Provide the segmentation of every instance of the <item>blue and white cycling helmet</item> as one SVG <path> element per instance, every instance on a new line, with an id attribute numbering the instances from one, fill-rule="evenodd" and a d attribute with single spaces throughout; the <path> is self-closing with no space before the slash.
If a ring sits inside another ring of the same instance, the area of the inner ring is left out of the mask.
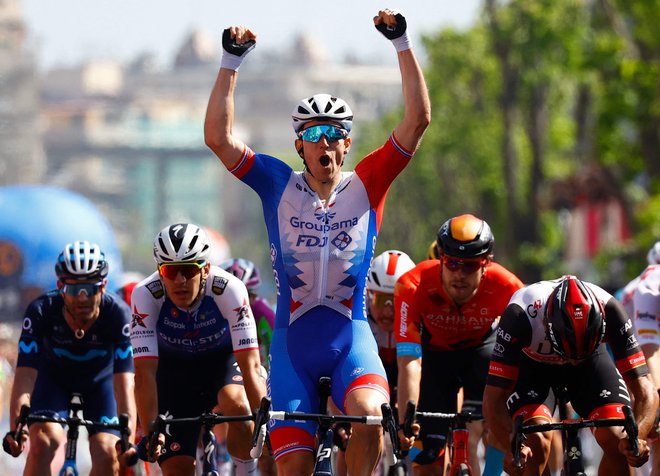
<path id="1" fill-rule="evenodd" d="M 181 263 L 188 262 L 207 263 L 210 252 L 210 243 L 206 232 L 199 226 L 192 224 L 173 224 L 162 229 L 155 238 L 153 251 L 155 260 L 158 265 L 166 263 Z"/>
<path id="2" fill-rule="evenodd" d="M 97 244 L 93 244 L 88 241 L 75 241 L 67 244 L 59 255 L 55 267 L 55 271 L 59 280 L 89 280 L 96 279 L 101 280 L 105 279 L 108 273 L 108 263 L 103 252 Z"/>
<path id="3" fill-rule="evenodd" d="M 322 121 L 327 120 L 339 123 L 346 131 L 350 132 L 352 125 L 353 117 L 353 113 L 351 109 L 343 99 L 324 93 L 320 93 L 310 97 L 300 100 L 292 112 L 292 125 L 295 132 L 298 133 L 306 123 L 313 121 Z"/>
<path id="4" fill-rule="evenodd" d="M 249 291 L 255 291 L 260 286 L 261 282 L 259 271 L 255 264 L 251 261 L 240 258 L 230 259 L 222 262 L 219 266 L 226 271 L 232 274 L 241 280 Z"/>

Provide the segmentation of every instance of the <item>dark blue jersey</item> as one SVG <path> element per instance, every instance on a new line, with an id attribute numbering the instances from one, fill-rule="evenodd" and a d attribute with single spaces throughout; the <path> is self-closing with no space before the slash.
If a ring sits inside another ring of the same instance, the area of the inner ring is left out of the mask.
<path id="1" fill-rule="evenodd" d="M 106 293 L 102 297 L 99 317 L 79 340 L 64 318 L 64 299 L 58 291 L 52 291 L 34 300 L 28 307 L 23 322 L 23 328 L 19 343 L 17 367 L 33 367 L 39 372 L 47 372 L 58 378 L 95 382 L 111 377 L 113 373 L 133 372 L 133 359 L 130 338 L 130 308 L 116 295 Z"/>

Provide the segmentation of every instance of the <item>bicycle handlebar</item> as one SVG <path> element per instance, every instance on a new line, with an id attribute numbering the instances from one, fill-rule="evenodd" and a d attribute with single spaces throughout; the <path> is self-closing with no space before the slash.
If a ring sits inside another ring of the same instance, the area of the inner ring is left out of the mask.
<path id="1" fill-rule="evenodd" d="M 250 456 L 253 458 L 258 458 L 262 455 L 263 447 L 267 433 L 267 427 L 268 417 L 271 406 L 271 400 L 267 397 L 263 397 L 261 401 L 260 406 L 255 416 L 255 425 L 252 438 L 252 447 L 250 451 Z"/>
<path id="2" fill-rule="evenodd" d="M 128 414 L 123 413 L 118 416 L 118 423 L 103 422 L 84 419 L 77 416 L 77 410 L 72 415 L 67 417 L 39 415 L 30 415 L 30 405 L 22 405 L 20 411 L 19 415 L 16 420 L 16 428 L 13 433 L 13 438 L 17 441 L 25 426 L 31 423 L 57 423 L 69 426 L 103 429 L 112 430 L 116 430 L 120 432 L 120 443 L 122 452 L 126 451 L 130 446 L 130 437 L 129 418 Z M 7 440 L 3 440 L 3 448 L 7 453 L 11 454 Z M 137 458 L 131 458 L 128 463 L 131 466 L 137 462 Z"/>
<path id="3" fill-rule="evenodd" d="M 559 422 L 555 422 L 523 426 L 522 421 L 522 416 L 518 415 L 514 421 L 514 436 L 511 443 L 515 467 L 521 467 L 520 458 L 520 452 L 521 446 L 526 434 L 530 433 L 554 430 L 559 430 L 623 426 L 628 436 L 634 455 L 639 457 L 638 434 L 638 430 L 632 410 L 629 406 L 625 405 L 621 408 L 624 414 L 624 418 L 619 418 L 595 420 L 582 419 L 568 420 L 563 420 Z"/>
<path id="4" fill-rule="evenodd" d="M 393 466 L 397 464 L 398 460 L 402 458 L 399 440 L 397 430 L 397 426 L 392 409 L 388 403 L 384 403 L 381 405 L 382 419 L 382 424 L 385 431 L 389 434 L 392 445 L 392 449 L 391 460 L 388 466 Z"/>
<path id="5" fill-rule="evenodd" d="M 18 443 L 21 433 L 25 432 L 24 428 L 27 423 L 27 419 L 30 409 L 29 405 L 22 405 L 20 411 L 19 416 L 16 418 L 15 423 L 16 427 L 11 433 L 13 439 Z M 3 439 L 3 449 L 6 453 L 12 455 L 9 443 L 6 439 Z"/>
<path id="6" fill-rule="evenodd" d="M 637 457 L 641 454 L 639 452 L 638 437 L 638 428 L 634 416 L 632 409 L 626 405 L 621 408 L 624 414 L 624 428 L 628 436 L 634 456 Z"/>
<path id="7" fill-rule="evenodd" d="M 467 412 L 462 411 L 457 413 L 450 413 L 428 412 L 416 412 L 416 416 L 427 418 L 444 419 L 453 420 L 457 420 L 463 422 L 471 422 L 485 419 L 484 418 L 483 415 L 477 413 Z"/>

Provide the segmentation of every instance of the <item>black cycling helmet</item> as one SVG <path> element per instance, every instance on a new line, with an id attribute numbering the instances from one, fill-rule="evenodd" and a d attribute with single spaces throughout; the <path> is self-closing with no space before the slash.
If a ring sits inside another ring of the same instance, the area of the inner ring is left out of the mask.
<path id="1" fill-rule="evenodd" d="M 97 244 L 93 244 L 87 241 L 75 241 L 67 244 L 59 255 L 55 267 L 55 271 L 59 280 L 87 280 L 98 279 L 99 281 L 105 279 L 108 273 L 108 263 L 103 252 Z"/>
<path id="2" fill-rule="evenodd" d="M 574 276 L 564 276 L 549 297 L 546 306 L 544 316 L 548 338 L 554 351 L 565 359 L 583 360 L 591 356 L 600 344 L 605 334 L 604 308 L 602 304 L 588 287 L 581 281 Z"/>
<path id="3" fill-rule="evenodd" d="M 486 257 L 492 253 L 494 242 L 494 237 L 488 224 L 484 221 L 470 214 L 465 214 L 447 220 L 440 228 L 437 235 L 437 244 L 441 252 L 446 255 L 454 257 L 468 259 L 473 258 Z"/>

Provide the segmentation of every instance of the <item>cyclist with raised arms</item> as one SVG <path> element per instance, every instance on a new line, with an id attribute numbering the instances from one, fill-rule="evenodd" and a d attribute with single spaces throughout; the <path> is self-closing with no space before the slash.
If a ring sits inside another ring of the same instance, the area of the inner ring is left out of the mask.
<path id="1" fill-rule="evenodd" d="M 622 418 L 622 405 L 631 405 L 639 428 L 639 456 L 634 456 L 629 440 L 621 427 L 595 428 L 594 437 L 604 451 L 597 474 L 617 476 L 634 474 L 630 466 L 639 467 L 648 460 L 649 452 L 646 439 L 652 427 L 658 406 L 658 396 L 649 375 L 645 359 L 634 336 L 632 323 L 618 301 L 600 287 L 569 275 L 555 280 L 538 282 L 528 286 L 514 294 L 501 319 L 484 394 L 484 410 L 498 446 L 505 453 L 504 468 L 511 475 L 540 475 L 546 466 L 551 444 L 551 432 L 528 434 L 521 452 L 522 469 L 514 467 L 510 444 L 512 418 L 522 414 L 524 425 L 552 422 L 552 410 L 544 403 L 552 387 L 565 387 L 573 409 L 583 418 L 594 419 Z M 614 361 L 605 348 L 605 341 L 610 347 Z"/>
<path id="2" fill-rule="evenodd" d="M 514 274 L 493 261 L 494 237 L 487 222 L 468 213 L 448 219 L 439 229 L 437 239 L 439 258 L 424 261 L 398 279 L 395 289 L 395 324 L 399 373 L 398 386 L 398 408 L 405 408 L 408 400 L 415 400 L 422 411 L 449 413 L 457 412 L 457 393 L 463 388 L 463 410 L 481 414 L 482 398 L 490 357 L 495 341 L 495 330 L 500 316 L 512 294 L 523 285 Z M 415 444 L 410 453 L 415 475 L 443 474 L 443 452 L 450 423 L 446 420 L 428 419 L 421 421 L 421 435 L 415 442 L 402 436 L 402 447 Z M 476 474 L 480 474 L 476 448 L 483 432 L 483 425 L 480 421 L 468 424 L 470 431 L 470 464 Z"/>
<path id="3" fill-rule="evenodd" d="M 250 304 L 257 326 L 257 332 L 262 364 L 268 371 L 268 357 L 269 351 L 275 319 L 275 313 L 266 299 L 258 295 L 257 291 L 261 284 L 261 279 L 259 271 L 257 267 L 252 261 L 241 258 L 235 258 L 219 263 L 221 268 L 239 278 L 246 286 L 250 300 Z"/>
<path id="4" fill-rule="evenodd" d="M 288 411 L 318 412 L 317 382 L 320 376 L 332 377 L 332 399 L 339 409 L 351 415 L 379 415 L 381 404 L 389 400 L 387 382 L 366 317 L 364 288 L 389 186 L 411 159 L 430 120 L 430 103 L 423 75 L 410 44 L 403 15 L 391 10 L 381 10 L 374 19 L 375 27 L 391 40 L 397 51 L 403 89 L 404 116 L 384 145 L 360 161 L 353 172 L 342 171 L 344 160 L 351 147 L 352 110 L 345 101 L 329 94 L 317 94 L 300 101 L 292 112 L 292 125 L 297 137 L 294 143 L 305 169 L 298 173 L 276 158 L 254 152 L 233 134 L 234 96 L 239 66 L 256 41 L 256 33 L 243 26 L 233 26 L 224 31 L 221 67 L 209 101 L 205 126 L 205 141 L 232 174 L 254 189 L 261 197 L 269 238 L 270 254 L 278 287 L 277 315 L 271 350 L 270 390 L 274 409 Z M 312 473 L 315 424 L 288 421 L 275 423 L 270 435 L 280 475 Z M 371 474 L 382 448 L 382 429 L 373 426 L 355 425 L 347 453 L 349 472 L 354 476 Z"/>
<path id="5" fill-rule="evenodd" d="M 265 381 L 260 361 L 255 322 L 249 304 L 248 293 L 242 281 L 209 262 L 210 242 L 204 230 L 193 224 L 173 224 L 162 229 L 155 238 L 153 251 L 158 270 L 137 285 L 132 294 L 133 317 L 131 339 L 135 353 L 136 383 L 135 389 L 138 413 L 141 422 L 153 422 L 160 413 L 173 418 L 196 417 L 217 407 L 223 415 L 245 415 L 256 409 L 265 393 Z M 148 436 L 137 445 L 144 460 L 147 449 L 155 452 L 164 475 L 194 475 L 199 428 L 189 425 L 170 428 L 165 435 L 160 435 L 158 448 L 148 448 Z M 227 443 L 237 476 L 253 474 L 257 466 L 256 460 L 250 458 L 252 423 L 234 422 L 228 425 Z"/>
<path id="6" fill-rule="evenodd" d="M 86 241 L 75 241 L 66 245 L 56 260 L 57 290 L 49 292 L 32 301 L 25 312 L 18 348 L 18 360 L 10 399 L 10 421 L 15 421 L 23 405 L 30 405 L 32 414 L 66 418 L 72 393 L 81 393 L 83 400 L 83 414 L 86 419 L 96 421 L 117 421 L 117 414 L 128 413 L 131 432 L 135 430 L 135 410 L 132 349 L 129 336 L 130 308 L 114 294 L 106 292 L 109 264 L 99 246 Z M 23 475 L 50 475 L 50 466 L 57 451 L 65 440 L 65 429 L 58 423 L 32 423 L 27 434 L 20 434 L 17 442 L 11 432 L 4 437 L 13 457 L 21 453 L 28 438 L 30 446 Z M 119 433 L 112 430 L 88 429 L 92 466 L 91 475 L 117 475 L 121 469 L 116 449 Z"/>

